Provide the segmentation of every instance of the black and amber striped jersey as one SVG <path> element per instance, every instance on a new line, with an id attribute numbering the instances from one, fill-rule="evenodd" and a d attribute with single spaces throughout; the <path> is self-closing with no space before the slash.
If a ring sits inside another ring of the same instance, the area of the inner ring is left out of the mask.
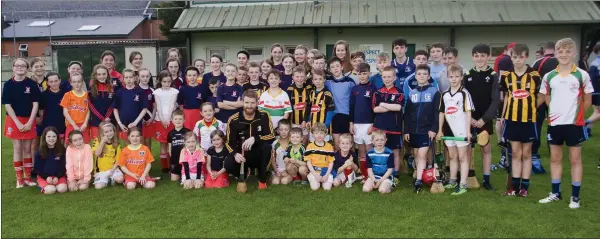
<path id="1" fill-rule="evenodd" d="M 317 122 L 325 123 L 327 116 L 328 112 L 335 110 L 335 105 L 333 99 L 332 93 L 325 87 L 319 91 L 315 89 L 311 91 L 308 102 L 307 109 L 311 112 L 307 112 L 305 122 L 310 122 L 312 126 Z"/>
<path id="2" fill-rule="evenodd" d="M 308 103 L 311 91 L 313 89 L 311 85 L 306 85 L 301 88 L 297 87 L 296 84 L 293 84 L 288 87 L 286 91 L 288 95 L 290 100 L 291 106 L 293 110 L 290 116 L 291 123 L 294 124 L 299 125 L 305 120 L 306 116 L 306 107 Z"/>
<path id="3" fill-rule="evenodd" d="M 256 85 L 252 85 L 249 81 L 242 86 L 243 88 L 244 93 L 245 91 L 250 89 L 256 91 L 259 98 L 260 98 L 261 94 L 266 91 L 268 90 L 268 86 L 262 82 L 260 82 Z"/>
<path id="4" fill-rule="evenodd" d="M 541 79 L 538 72 L 528 66 L 524 74 L 520 76 L 515 73 L 514 70 L 502 72 L 500 83 L 500 90 L 506 94 L 504 110 L 502 115 L 504 119 L 516 122 L 536 122 L 537 114 L 537 97 L 540 87 Z"/>

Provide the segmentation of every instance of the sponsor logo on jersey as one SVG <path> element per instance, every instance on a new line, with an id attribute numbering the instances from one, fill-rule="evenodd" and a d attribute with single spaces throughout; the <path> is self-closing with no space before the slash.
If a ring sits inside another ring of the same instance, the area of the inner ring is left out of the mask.
<path id="1" fill-rule="evenodd" d="M 145 151 L 140 151 L 139 154 L 140 156 L 144 156 L 145 155 Z"/>
<path id="2" fill-rule="evenodd" d="M 295 110 L 303 110 L 305 107 L 305 103 L 303 102 L 302 102 L 295 104 L 294 107 Z"/>
<path id="3" fill-rule="evenodd" d="M 445 114 L 453 114 L 457 112 L 458 112 L 458 108 L 454 106 L 451 106 L 447 108 Z"/>
<path id="4" fill-rule="evenodd" d="M 311 112 L 314 113 L 316 113 L 320 111 L 321 110 L 319 106 L 315 105 L 314 104 L 311 108 Z"/>
<path id="5" fill-rule="evenodd" d="M 530 95 L 528 91 L 521 89 L 519 89 L 513 92 L 513 98 L 517 99 L 521 99 L 529 97 Z"/>

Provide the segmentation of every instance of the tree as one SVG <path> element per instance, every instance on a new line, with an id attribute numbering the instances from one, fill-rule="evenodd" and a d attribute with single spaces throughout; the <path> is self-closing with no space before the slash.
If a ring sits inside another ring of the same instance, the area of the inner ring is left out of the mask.
<path id="1" fill-rule="evenodd" d="M 163 22 L 159 27 L 160 32 L 171 41 L 179 42 L 186 40 L 186 35 L 183 33 L 171 32 L 177 21 L 184 9 L 159 9 L 157 12 L 157 18 Z M 160 8 L 166 8 L 185 7 L 185 1 L 172 1 L 170 2 L 160 2 L 157 7 Z"/>

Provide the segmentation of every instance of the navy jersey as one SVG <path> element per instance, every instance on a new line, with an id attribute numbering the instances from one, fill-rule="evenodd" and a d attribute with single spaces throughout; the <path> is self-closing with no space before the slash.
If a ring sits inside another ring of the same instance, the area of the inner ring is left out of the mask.
<path id="1" fill-rule="evenodd" d="M 375 113 L 375 119 L 373 125 L 374 128 L 380 129 L 384 131 L 388 134 L 402 134 L 402 127 L 403 111 L 401 110 L 399 111 L 390 111 L 383 113 Z M 375 95 L 372 100 L 372 107 L 373 109 L 383 103 L 395 104 L 404 105 L 404 95 L 397 87 L 385 88 L 387 87 L 382 87 L 375 92 Z"/>
<path id="2" fill-rule="evenodd" d="M 213 104 L 214 108 L 218 108 L 217 101 L 217 97 L 212 95 L 210 95 L 207 100 L 207 102 L 209 102 Z"/>
<path id="3" fill-rule="evenodd" d="M 65 93 L 65 91 L 59 89 L 59 91 L 55 93 L 48 89 L 43 92 L 40 101 L 40 110 L 44 110 L 43 118 L 41 124 L 42 130 L 49 126 L 53 126 L 57 129 L 59 133 L 65 133 L 65 119 L 63 113 L 63 109 L 60 103 Z"/>
<path id="4" fill-rule="evenodd" d="M 183 105 L 183 109 L 200 109 L 202 103 L 206 102 L 205 92 L 204 94 L 203 89 L 200 85 L 194 86 L 183 85 L 179 92 L 177 100 L 178 104 Z"/>
<path id="5" fill-rule="evenodd" d="M 364 84 L 360 84 L 353 87 L 351 92 L 350 105 L 350 122 L 357 124 L 371 124 L 374 118 L 374 114 L 372 104 L 372 98 L 376 91 L 372 84 L 368 82 L 369 83 Z"/>
<path id="6" fill-rule="evenodd" d="M 396 72 L 396 76 L 397 76 L 395 85 L 401 89 L 405 80 L 409 76 L 415 72 L 416 67 L 413 60 L 409 57 L 407 57 L 405 62 L 404 63 L 400 63 L 396 60 L 398 59 L 393 59 L 391 63 L 391 66 L 395 68 Z"/>
<path id="7" fill-rule="evenodd" d="M 439 116 L 440 94 L 436 87 L 429 85 L 419 86 L 412 90 L 410 92 L 406 97 L 406 102 L 404 110 L 406 133 L 417 134 L 427 134 L 428 131 L 437 132 L 439 123 L 438 120 Z"/>
<path id="8" fill-rule="evenodd" d="M 184 137 L 186 133 L 190 131 L 190 130 L 184 127 L 183 128 L 179 130 L 175 129 L 172 130 L 168 133 L 167 140 L 168 143 L 171 144 L 171 150 L 170 161 L 173 162 L 179 162 L 179 159 L 181 151 L 184 147 L 185 145 L 185 141 Z"/>
<path id="9" fill-rule="evenodd" d="M 209 73 L 205 73 L 202 77 L 202 83 L 201 85 L 203 89 L 204 87 L 204 91 L 206 95 L 210 95 L 212 94 L 209 88 L 209 82 L 214 78 L 219 80 L 220 84 L 225 84 L 225 83 L 227 80 L 223 72 L 220 73 L 220 75 L 216 76 L 211 72 L 207 72 Z"/>
<path id="10" fill-rule="evenodd" d="M 236 102 L 240 100 L 243 92 L 243 88 L 237 84 L 230 86 L 224 84 L 218 87 L 217 94 L 217 102 L 230 101 Z M 220 109 L 220 110 L 217 116 L 217 119 L 223 122 L 227 122 L 230 116 L 239 110 L 238 109 L 232 110 Z"/>
<path id="11" fill-rule="evenodd" d="M 173 79 L 173 80 L 172 84 L 171 84 L 173 88 L 180 90 L 183 86 L 187 85 L 182 78 L 178 77 L 179 78 Z"/>
<path id="12" fill-rule="evenodd" d="M 349 152 L 348 155 L 344 156 L 342 156 L 341 151 L 339 151 L 335 153 L 334 157 L 334 161 L 333 170 L 336 171 L 342 166 L 343 166 L 347 159 L 348 160 L 351 156 L 355 161 L 357 158 L 357 157 L 356 153 L 352 152 Z"/>
<path id="13" fill-rule="evenodd" d="M 122 88 L 117 91 L 116 96 L 114 102 L 113 108 L 118 110 L 121 122 L 127 127 L 130 123 L 133 123 L 142 111 L 147 108 L 148 101 L 147 100 L 146 94 L 143 89 L 136 87 L 132 89 Z M 137 127 L 141 128 L 141 119 L 137 126 Z"/>
<path id="14" fill-rule="evenodd" d="M 144 92 L 146 96 L 145 97 L 147 100 L 147 110 L 151 112 L 152 113 L 154 109 L 154 105 L 155 101 L 153 94 L 154 89 L 150 88 L 145 89 L 140 87 Z M 151 117 L 147 114 L 146 114 L 143 119 L 145 121 L 149 120 L 150 118 Z"/>
<path id="15" fill-rule="evenodd" d="M 113 107 L 115 95 L 114 91 L 110 92 L 107 84 L 98 83 L 98 91 L 95 97 L 90 90 L 88 93 L 90 114 L 90 118 L 89 125 L 96 127 L 102 122 L 106 119 L 111 117 L 113 113 Z"/>
<path id="16" fill-rule="evenodd" d="M 274 69 L 280 70 L 278 71 L 284 72 L 285 70 L 285 69 L 282 64 L 283 63 L 276 65 L 275 64 Z"/>
<path id="17" fill-rule="evenodd" d="M 40 100 L 41 93 L 38 86 L 36 82 L 27 77 L 21 81 L 16 81 L 12 78 L 5 83 L 2 90 L 2 104 L 10 104 L 15 113 L 16 116 L 23 117 L 29 117 L 32 111 L 34 102 L 39 102 Z"/>
<path id="18" fill-rule="evenodd" d="M 282 72 L 281 77 L 280 88 L 286 90 L 293 82 L 293 74 L 287 75 L 286 74 Z"/>
<path id="19" fill-rule="evenodd" d="M 61 80 L 59 87 L 61 91 L 68 92 L 72 90 L 72 87 L 69 81 L 70 80 Z"/>

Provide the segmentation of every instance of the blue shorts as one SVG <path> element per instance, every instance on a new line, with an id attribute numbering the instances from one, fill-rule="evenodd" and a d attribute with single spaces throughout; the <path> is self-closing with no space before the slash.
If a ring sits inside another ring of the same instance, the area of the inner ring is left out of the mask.
<path id="1" fill-rule="evenodd" d="M 320 176 L 324 176 L 327 172 L 327 168 L 322 168 L 314 166 L 313 165 L 313 169 L 316 171 L 319 171 L 320 172 Z M 334 179 L 337 175 L 337 171 L 332 169 L 330 173 L 333 177 Z"/>
<path id="2" fill-rule="evenodd" d="M 413 148 L 417 148 L 430 147 L 431 143 L 431 142 L 429 139 L 429 135 L 427 134 L 410 134 L 410 138 L 408 143 L 409 147 Z"/>
<path id="3" fill-rule="evenodd" d="M 502 135 L 506 140 L 511 141 L 525 143 L 529 143 L 533 142 L 537 140 L 537 128 L 535 123 L 531 122 L 517 122 L 506 120 L 504 122 L 504 127 Z"/>
<path id="4" fill-rule="evenodd" d="M 392 150 L 397 149 L 401 149 L 402 147 L 402 135 L 400 134 L 391 134 L 387 133 L 386 136 L 387 139 L 386 144 L 385 146 Z"/>
<path id="5" fill-rule="evenodd" d="M 565 144 L 569 147 L 578 147 L 589 138 L 586 128 L 583 126 L 571 125 L 566 125 L 548 126 L 547 135 L 547 139 L 549 144 L 554 145 L 561 145 Z"/>

